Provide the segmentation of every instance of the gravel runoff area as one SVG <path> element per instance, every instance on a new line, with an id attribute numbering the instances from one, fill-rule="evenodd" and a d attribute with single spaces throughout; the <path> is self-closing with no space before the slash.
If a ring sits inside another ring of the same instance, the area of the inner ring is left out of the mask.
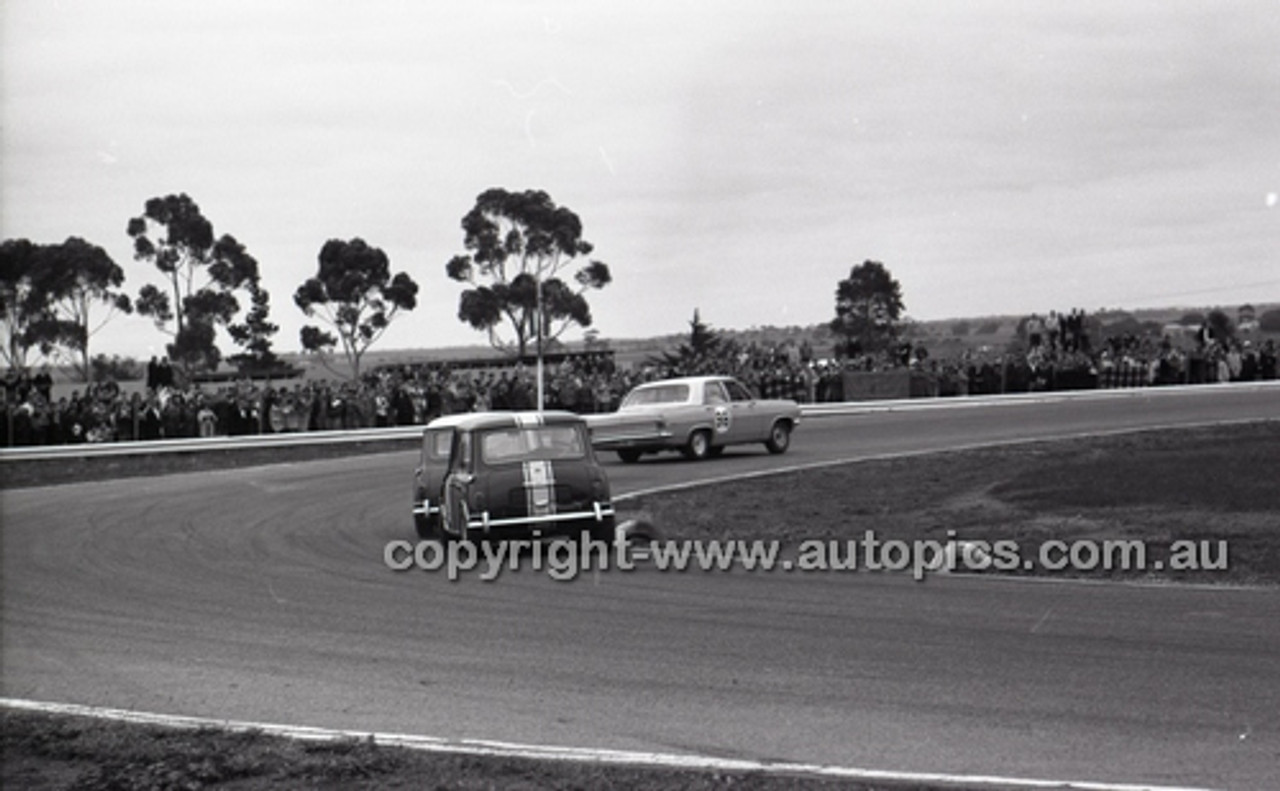
<path id="1" fill-rule="evenodd" d="M 1225 567 L 1199 571 L 1067 571 L 1078 576 L 1215 584 L 1276 584 L 1280 577 L 1280 488 L 1273 483 L 1280 464 L 1280 421 L 1168 431 L 1148 431 L 1097 438 L 1035 443 L 864 462 L 646 497 L 639 504 L 670 539 L 776 539 L 784 542 L 847 541 L 873 531 L 880 540 L 959 540 L 992 542 L 1013 537 L 1024 547 L 1050 540 L 1141 539 L 1163 547 L 1180 540 L 1228 545 Z M 749 772 L 697 771 L 426 753 L 361 741 L 303 742 L 255 733 L 176 729 L 0 709 L 0 786 L 40 789 L 262 789 L 282 787 L 336 788 L 707 789 L 931 788 L 913 783 L 874 783 Z"/>

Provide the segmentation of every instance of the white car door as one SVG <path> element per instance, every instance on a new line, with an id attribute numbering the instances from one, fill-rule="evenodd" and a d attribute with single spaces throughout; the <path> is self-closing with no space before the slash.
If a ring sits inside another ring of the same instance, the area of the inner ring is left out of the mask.
<path id="1" fill-rule="evenodd" d="M 723 383 L 729 397 L 733 421 L 738 427 L 735 433 L 735 441 L 746 442 L 764 439 L 767 435 L 769 426 L 765 425 L 768 417 L 760 407 L 755 396 L 740 383 L 734 380 L 727 380 Z"/>
<path id="2" fill-rule="evenodd" d="M 722 445 L 741 440 L 739 435 L 742 431 L 742 426 L 736 424 L 736 416 L 728 392 L 720 381 L 706 381 L 703 387 L 703 402 L 707 410 L 711 412 L 711 419 L 715 435 L 712 441 L 714 445 Z"/>

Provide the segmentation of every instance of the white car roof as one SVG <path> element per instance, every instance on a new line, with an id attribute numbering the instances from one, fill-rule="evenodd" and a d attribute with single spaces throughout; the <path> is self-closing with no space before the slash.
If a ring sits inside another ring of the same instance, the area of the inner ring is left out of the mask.
<path id="1" fill-rule="evenodd" d="M 453 428 L 468 429 L 503 427 L 527 427 L 553 424 L 557 425 L 583 422 L 581 416 L 565 410 L 545 410 L 541 412 L 533 410 L 521 411 L 492 411 L 456 413 L 439 417 L 427 424 L 425 431 Z"/>
<path id="2" fill-rule="evenodd" d="M 657 380 L 637 385 L 635 389 L 668 385 L 675 384 L 698 384 L 713 381 L 722 381 L 734 379 L 734 377 L 726 375 L 700 375 L 698 376 L 692 376 L 678 377 L 667 379 Z"/>

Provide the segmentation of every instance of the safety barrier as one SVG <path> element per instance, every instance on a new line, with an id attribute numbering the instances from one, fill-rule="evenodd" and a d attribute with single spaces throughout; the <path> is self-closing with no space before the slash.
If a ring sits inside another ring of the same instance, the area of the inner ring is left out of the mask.
<path id="1" fill-rule="evenodd" d="M 423 426 L 412 425 L 398 427 L 253 435 L 130 441 L 107 443 L 25 447 L 0 449 L 0 462 L 68 458 L 102 457 L 264 448 L 281 448 L 286 447 L 405 440 L 420 436 Z"/>
<path id="2" fill-rule="evenodd" d="M 38 446 L 0 449 L 0 463 L 28 461 L 252 449 L 407 440 L 420 436 L 423 425 L 397 427 L 221 437 L 193 438 L 52 446 Z M 1272 381 L 1207 385 L 1197 385 L 1019 393 L 988 396 L 800 404 L 801 419 L 848 416 L 887 412 L 980 407 L 1004 404 L 1035 403 L 1127 397 L 1147 397 L 1204 391 L 1208 388 L 1257 389 L 1280 389 L 1280 379 Z"/>

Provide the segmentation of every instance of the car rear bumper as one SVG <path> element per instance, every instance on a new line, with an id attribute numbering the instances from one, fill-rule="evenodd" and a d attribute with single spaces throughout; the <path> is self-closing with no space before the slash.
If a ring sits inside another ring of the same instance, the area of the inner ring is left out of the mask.
<path id="1" fill-rule="evenodd" d="M 544 535 L 576 532 L 580 530 L 604 527 L 612 525 L 615 515 L 613 504 L 596 502 L 590 510 L 581 510 L 538 515 L 493 516 L 487 511 L 468 519 L 468 530 L 488 534 L 499 532 L 530 531 L 537 530 Z"/>

